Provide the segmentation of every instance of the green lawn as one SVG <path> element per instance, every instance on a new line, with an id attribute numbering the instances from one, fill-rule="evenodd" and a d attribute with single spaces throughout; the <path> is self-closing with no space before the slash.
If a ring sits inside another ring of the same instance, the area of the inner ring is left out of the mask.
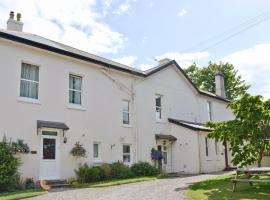
<path id="1" fill-rule="evenodd" d="M 126 184 L 131 183 L 146 181 L 153 180 L 157 179 L 157 177 L 139 177 L 135 178 L 123 179 L 118 179 L 106 181 L 99 182 L 95 183 L 83 184 L 74 183 L 73 186 L 76 187 L 106 187 L 110 186 Z"/>
<path id="2" fill-rule="evenodd" d="M 13 192 L 7 193 L 0 193 L 0 200 L 13 200 L 17 199 L 26 198 L 37 196 L 42 194 L 46 194 L 47 192 L 43 190 L 37 189 L 35 190 L 25 190 Z"/>
<path id="3" fill-rule="evenodd" d="M 235 176 L 231 175 L 223 176 L 213 179 L 204 181 L 191 185 L 187 191 L 187 195 L 190 199 L 195 200 L 266 200 L 270 199 L 270 183 L 254 183 L 254 186 L 252 187 L 247 183 L 237 183 L 236 192 L 232 192 L 232 184 L 231 179 Z"/>

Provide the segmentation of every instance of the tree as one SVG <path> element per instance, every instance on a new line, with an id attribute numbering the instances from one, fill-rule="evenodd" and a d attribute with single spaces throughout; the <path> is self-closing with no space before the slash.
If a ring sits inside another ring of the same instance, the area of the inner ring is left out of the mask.
<path id="1" fill-rule="evenodd" d="M 224 74 L 225 80 L 224 78 L 225 84 L 225 90 L 226 96 L 229 100 L 233 100 L 241 96 L 246 93 L 250 86 L 245 84 L 245 82 L 239 74 L 238 76 L 238 71 L 236 70 L 232 64 L 219 62 L 221 63 L 218 64 L 209 62 L 208 66 L 206 66 L 201 68 L 196 65 L 195 63 L 189 67 L 185 69 L 184 70 L 188 76 L 198 88 L 214 93 L 215 93 L 215 74 L 218 70 Z"/>
<path id="2" fill-rule="evenodd" d="M 265 102 L 262 96 L 252 96 L 249 94 L 245 94 L 241 99 L 231 102 L 228 106 L 233 112 L 235 116 L 235 119 L 229 121 L 223 122 L 208 122 L 206 126 L 213 128 L 213 132 L 209 133 L 208 137 L 213 138 L 220 141 L 225 141 L 230 144 L 230 148 L 233 157 L 232 162 L 234 165 L 242 167 L 253 164 L 253 163 L 257 162 L 258 167 L 261 167 L 261 163 L 264 152 L 270 152 L 270 99 Z"/>

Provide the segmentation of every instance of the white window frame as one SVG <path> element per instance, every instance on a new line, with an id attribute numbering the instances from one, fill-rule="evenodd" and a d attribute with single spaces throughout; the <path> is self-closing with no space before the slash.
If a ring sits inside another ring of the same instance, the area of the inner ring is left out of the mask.
<path id="1" fill-rule="evenodd" d="M 131 165 L 132 163 L 132 152 L 131 154 L 132 150 L 132 145 L 130 144 L 123 144 L 122 147 L 122 160 L 125 165 Z M 124 155 L 129 155 L 130 157 L 130 162 L 124 162 Z M 124 146 L 129 146 L 130 152 L 128 153 L 124 153 Z"/>
<path id="2" fill-rule="evenodd" d="M 69 81 L 70 81 L 70 77 L 80 78 L 81 81 L 80 85 L 81 83 L 81 88 L 80 90 L 72 89 L 71 90 L 70 86 L 67 87 L 69 88 L 68 92 L 69 90 L 68 95 L 68 101 L 70 105 L 78 106 L 80 107 L 82 106 L 83 98 L 83 77 L 84 76 L 73 73 L 69 73 L 68 80 Z M 72 91 L 79 92 L 80 94 L 80 100 L 81 100 L 80 104 L 78 104 L 70 102 L 70 92 Z M 70 85 L 70 82 L 67 83 Z"/>
<path id="3" fill-rule="evenodd" d="M 21 64 L 20 82 L 19 93 L 19 99 L 17 100 L 25 101 L 31 103 L 39 103 L 40 91 L 40 65 L 26 61 L 22 61 Z M 37 88 L 38 92 L 37 90 L 37 100 L 36 98 L 21 96 L 21 81 L 24 81 L 32 83 L 37 83 L 38 87 Z M 23 64 L 26 64 L 34 66 L 37 68 L 38 68 L 39 80 L 37 81 L 22 78 L 22 72 Z"/>
<path id="4" fill-rule="evenodd" d="M 213 116 L 212 111 L 212 102 L 208 101 L 207 102 L 207 109 L 208 121 L 212 121 L 213 117 L 212 114 Z"/>
<path id="5" fill-rule="evenodd" d="M 122 125 L 125 126 L 130 126 L 131 122 L 130 121 L 130 101 L 125 99 L 122 99 Z M 124 113 L 127 113 L 128 115 L 128 123 L 124 123 Z M 128 111 L 125 111 L 123 105 L 124 102 L 127 102 L 128 106 Z"/>
<path id="6" fill-rule="evenodd" d="M 158 121 L 162 121 L 163 117 L 163 115 L 162 102 L 163 96 L 159 94 L 155 94 L 155 112 L 156 120 Z M 156 102 L 157 98 L 160 98 L 160 106 L 157 106 Z M 157 109 L 159 109 L 159 112 L 158 112 L 157 113 Z M 159 113 L 159 115 L 157 114 Z"/>
<path id="7" fill-rule="evenodd" d="M 93 156 L 93 161 L 96 162 L 101 162 L 101 142 L 93 142 L 93 146 L 92 147 L 93 151 L 92 158 Z M 98 157 L 95 157 L 94 146 L 97 145 L 98 147 Z"/>

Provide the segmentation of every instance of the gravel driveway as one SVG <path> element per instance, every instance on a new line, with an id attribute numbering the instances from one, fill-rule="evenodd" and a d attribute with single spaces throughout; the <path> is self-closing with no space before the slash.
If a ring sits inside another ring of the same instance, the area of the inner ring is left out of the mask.
<path id="1" fill-rule="evenodd" d="M 186 199 L 184 193 L 187 186 L 192 183 L 211 178 L 218 176 L 217 174 L 205 174 L 203 175 L 197 175 L 186 177 L 180 177 L 169 179 L 162 179 L 150 181 L 134 183 L 130 184 L 100 188 L 88 188 L 82 189 L 64 190 L 60 190 L 48 193 L 48 194 L 28 199 L 37 200 L 91 200 L 153 200 L 179 200 Z"/>

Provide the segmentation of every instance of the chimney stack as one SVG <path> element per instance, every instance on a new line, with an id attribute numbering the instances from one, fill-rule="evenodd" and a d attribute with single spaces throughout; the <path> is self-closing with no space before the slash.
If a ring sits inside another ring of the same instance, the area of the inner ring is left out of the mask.
<path id="1" fill-rule="evenodd" d="M 23 23 L 21 21 L 21 14 L 19 13 L 17 13 L 17 18 L 15 21 L 14 17 L 14 13 L 12 10 L 10 13 L 10 16 L 7 22 L 7 30 L 22 32 L 23 28 Z"/>
<path id="2" fill-rule="evenodd" d="M 168 58 L 164 58 L 158 61 L 160 63 L 158 64 L 163 64 L 167 63 L 171 61 L 172 60 Z"/>
<path id="3" fill-rule="evenodd" d="M 215 83 L 216 95 L 220 96 L 221 97 L 226 98 L 225 89 L 224 78 L 224 74 L 222 72 L 218 71 L 217 73 L 216 71 L 215 78 Z"/>

